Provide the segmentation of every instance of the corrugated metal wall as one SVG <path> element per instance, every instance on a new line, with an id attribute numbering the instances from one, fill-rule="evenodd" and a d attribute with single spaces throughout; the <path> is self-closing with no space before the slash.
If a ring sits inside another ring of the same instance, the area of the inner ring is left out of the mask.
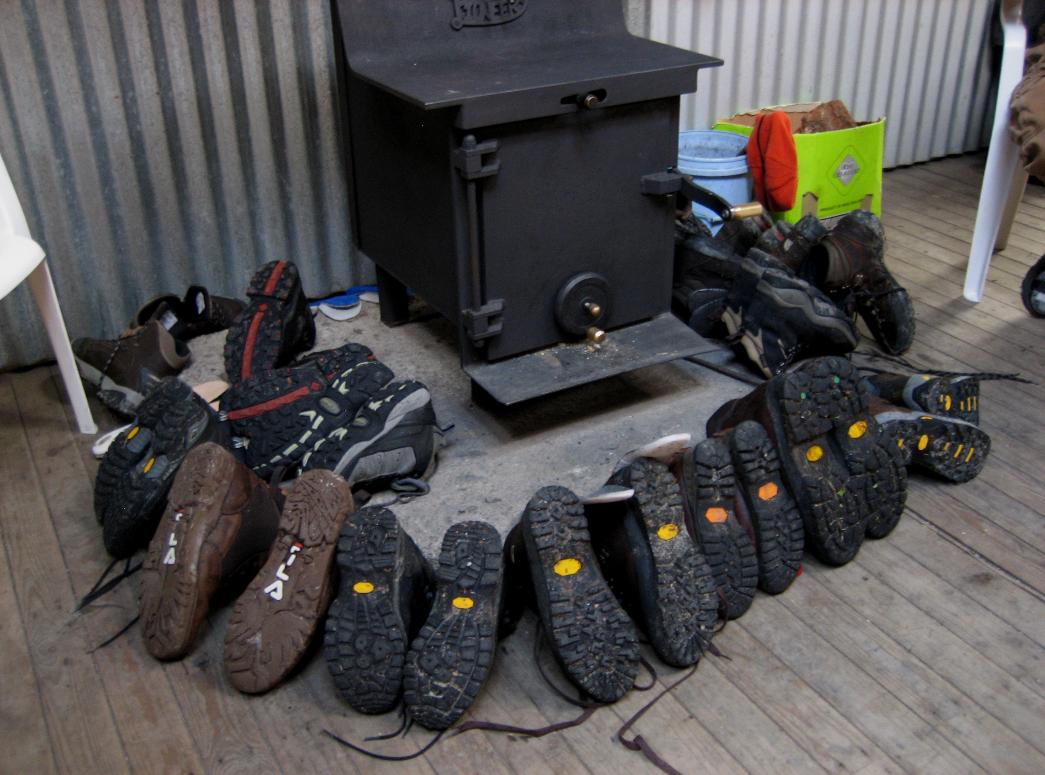
<path id="1" fill-rule="evenodd" d="M 887 116 L 885 161 L 888 168 L 982 147 L 991 84 L 989 34 L 996 6 L 994 0 L 647 0 L 644 29 L 653 39 L 724 58 L 723 68 L 702 72 L 697 94 L 683 99 L 681 123 L 684 128 L 708 128 L 714 121 L 751 108 L 834 98 L 843 99 L 858 120 Z"/>
<path id="2" fill-rule="evenodd" d="M 332 42 L 327 2 L 319 0 L 0 0 L 0 150 L 24 205 L 31 230 L 47 251 L 71 335 L 114 336 L 144 300 L 161 290 L 183 292 L 190 282 L 205 283 L 213 292 L 241 295 L 253 268 L 275 258 L 292 258 L 301 265 L 306 292 L 316 294 L 354 284 L 368 268 L 352 257 L 341 146 L 335 128 Z M 51 357 L 30 298 L 23 288 L 0 303 L 0 367 Z"/>
<path id="3" fill-rule="evenodd" d="M 327 0 L 0 0 L 0 150 L 25 206 L 32 231 L 47 250 L 71 335 L 115 336 L 143 300 L 162 290 L 180 292 L 196 281 L 219 293 L 240 294 L 253 268 L 273 258 L 292 258 L 302 266 L 306 291 L 315 295 L 369 279 L 369 263 L 352 254 L 341 146 L 335 129 L 333 63 Z M 984 33 L 991 0 L 623 0 L 633 31 L 725 58 L 726 68 L 702 74 L 698 95 L 684 102 L 683 126 L 697 127 L 742 108 L 823 97 L 842 96 L 860 117 L 889 115 L 887 154 L 892 164 L 978 147 L 987 91 Z M 0 303 L 0 368 L 51 357 L 29 295 L 22 288 Z"/>

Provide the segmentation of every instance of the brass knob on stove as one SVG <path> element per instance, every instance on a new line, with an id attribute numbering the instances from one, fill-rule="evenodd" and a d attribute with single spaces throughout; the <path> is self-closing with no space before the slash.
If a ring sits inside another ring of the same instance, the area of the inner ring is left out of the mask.
<path id="1" fill-rule="evenodd" d="M 584 307 L 587 313 L 594 319 L 598 318 L 602 313 L 602 308 L 599 304 L 589 301 L 584 303 Z"/>
<path id="2" fill-rule="evenodd" d="M 607 335 L 605 331 L 595 326 L 592 326 L 587 329 L 587 338 L 590 343 L 599 345 L 605 342 Z"/>

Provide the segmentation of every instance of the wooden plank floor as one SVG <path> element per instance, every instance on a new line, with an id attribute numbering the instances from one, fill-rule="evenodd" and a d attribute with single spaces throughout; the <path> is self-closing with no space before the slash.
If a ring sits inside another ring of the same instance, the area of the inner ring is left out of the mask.
<path id="1" fill-rule="evenodd" d="M 991 458 L 978 480 L 954 487 L 912 475 L 906 516 L 890 538 L 867 544 L 852 564 L 836 570 L 810 563 L 792 588 L 776 598 L 760 595 L 747 615 L 726 627 L 715 642 L 731 659 L 707 658 L 695 675 L 656 706 L 636 728 L 684 772 L 1045 773 L 1045 462 L 1044 321 L 1030 319 L 1019 302 L 1019 285 L 1028 266 L 1045 250 L 1045 189 L 1031 187 L 1023 200 L 1007 250 L 993 258 L 985 301 L 974 306 L 959 298 L 984 157 L 973 154 L 886 173 L 884 203 L 889 265 L 914 298 L 919 330 L 909 359 L 936 369 L 1020 371 L 1039 384 L 992 382 L 983 386 L 982 425 L 992 438 Z M 356 716 L 338 700 L 321 659 L 313 659 L 299 675 L 269 695 L 253 698 L 237 694 L 223 677 L 221 645 L 227 610 L 213 614 L 196 650 L 183 662 L 159 665 L 146 655 L 135 629 L 105 649 L 93 649 L 136 613 L 137 578 L 79 616 L 72 609 L 107 563 L 90 501 L 95 462 L 62 403 L 53 368 L 0 376 L 0 654 L 0 773 L 332 773 L 638 773 L 652 768 L 612 739 L 618 726 L 651 696 L 637 693 L 597 713 L 586 725 L 537 740 L 478 732 L 446 738 L 419 760 L 385 764 L 362 758 L 330 742 L 323 729 L 356 740 L 394 727 L 395 719 Z M 501 644 L 497 666 L 473 716 L 538 727 L 574 713 L 540 680 L 530 657 L 534 623 L 528 618 L 519 632 Z M 408 753 L 429 738 L 417 730 L 385 750 Z M 661 686 L 680 673 L 659 666 Z"/>

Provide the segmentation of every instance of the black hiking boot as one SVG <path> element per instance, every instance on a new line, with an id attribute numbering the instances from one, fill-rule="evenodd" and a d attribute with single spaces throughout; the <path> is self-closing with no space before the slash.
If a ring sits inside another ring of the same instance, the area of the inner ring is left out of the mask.
<path id="1" fill-rule="evenodd" d="M 354 710 L 369 714 L 384 713 L 394 708 L 400 698 L 407 650 L 429 614 L 434 576 L 429 564 L 391 511 L 385 508 L 368 506 L 350 516 L 342 528 L 337 551 L 337 561 L 340 572 L 340 588 L 328 612 L 324 645 L 325 660 L 339 694 Z"/>
<path id="2" fill-rule="evenodd" d="M 777 594 L 787 589 L 796 577 L 801 567 L 804 542 L 803 522 L 795 500 L 785 484 L 778 454 L 774 445 L 763 427 L 755 421 L 744 421 L 731 430 L 728 437 L 736 480 L 735 511 L 742 524 L 747 519 L 751 526 L 758 559 L 758 587 L 769 594 Z"/>
<path id="3" fill-rule="evenodd" d="M 814 247 L 820 243 L 829 233 L 816 216 L 808 213 L 793 225 L 786 221 L 776 221 L 771 228 L 763 232 L 754 247 L 772 256 L 793 273 L 802 277 L 801 269 L 806 259 Z"/>
<path id="4" fill-rule="evenodd" d="M 908 350 L 912 343 L 915 331 L 915 319 L 913 307 L 907 291 L 898 283 L 885 266 L 885 236 L 881 223 L 872 213 L 860 210 L 847 214 L 835 226 L 811 251 L 802 273 L 846 310 L 851 309 L 862 317 L 878 344 L 888 353 L 898 355 Z"/>
<path id="5" fill-rule="evenodd" d="M 228 449 L 230 442 L 227 433 L 216 412 L 191 389 L 162 384 L 142 402 L 141 413 L 146 419 L 157 418 L 152 429 L 143 424 L 136 424 L 116 440 L 100 466 L 96 484 L 95 505 L 103 526 L 103 538 L 107 551 L 115 558 L 128 557 L 150 541 L 165 504 L 165 499 L 181 463 L 195 446 L 211 440 Z"/>
<path id="6" fill-rule="evenodd" d="M 686 667 L 696 663 L 708 648 L 718 620 L 719 599 L 712 570 L 701 551 L 686 531 L 683 498 L 679 484 L 665 463 L 640 457 L 614 473 L 608 483 L 634 489 L 634 496 L 624 502 L 589 508 L 589 527 L 594 548 L 605 578 L 628 613 L 645 633 L 658 656 L 671 666 Z"/>
<path id="7" fill-rule="evenodd" d="M 906 471 L 896 445 L 882 433 L 870 410 L 870 388 L 859 378 L 851 362 L 838 356 L 809 360 L 759 386 L 748 395 L 725 404 L 708 421 L 707 434 L 716 435 L 746 420 L 756 420 L 765 428 L 776 445 L 789 491 L 794 495 L 805 525 L 806 545 L 821 561 L 833 565 L 844 565 L 856 555 L 866 533 L 876 538 L 888 533 L 900 518 L 906 498 Z"/>
<path id="8" fill-rule="evenodd" d="M 638 637 L 635 626 L 613 594 L 600 569 L 592 547 L 583 505 L 574 493 L 564 487 L 550 486 L 539 489 L 528 503 L 515 533 L 511 534 L 506 545 L 509 568 L 514 578 L 529 578 L 538 613 L 553 654 L 566 677 L 584 693 L 599 702 L 615 702 L 634 686 L 639 664 Z"/>
<path id="9" fill-rule="evenodd" d="M 689 509 L 688 529 L 706 559 L 725 610 L 726 619 L 734 619 L 745 613 L 752 603 L 759 576 L 758 560 L 752 538 L 738 520 L 734 509 L 735 489 L 735 476 L 726 441 L 715 437 L 700 441 L 683 462 L 683 478 Z"/>
<path id="10" fill-rule="evenodd" d="M 361 406 L 350 422 L 330 430 L 318 438 L 301 460 L 303 470 L 326 469 L 342 475 L 353 486 L 364 485 L 369 488 L 385 485 L 403 479 L 427 479 L 435 469 L 437 452 L 442 440 L 442 432 L 438 425 L 428 389 L 420 381 L 392 382 L 375 393 Z"/>
<path id="11" fill-rule="evenodd" d="M 723 320 L 730 334 L 736 336 L 748 357 L 768 378 L 778 374 L 800 356 L 848 353 L 856 347 L 858 337 L 850 319 L 816 288 L 783 270 L 770 268 L 754 259 L 765 258 L 754 248 L 741 264 L 728 296 Z"/>
<path id="12" fill-rule="evenodd" d="M 189 286 L 183 300 L 172 294 L 164 294 L 151 299 L 139 309 L 131 323 L 132 328 L 143 326 L 154 320 L 159 322 L 174 338 L 183 341 L 229 328 L 243 310 L 244 304 L 239 300 L 211 295 L 204 286 Z"/>
<path id="13" fill-rule="evenodd" d="M 945 480 L 956 483 L 968 482 L 976 477 L 985 465 L 991 446 L 990 436 L 975 425 L 953 417 L 926 414 L 920 411 L 876 400 L 872 404 L 872 410 L 884 433 L 896 443 L 907 465 L 927 472 Z"/>
<path id="14" fill-rule="evenodd" d="M 361 350 L 343 353 L 342 357 L 308 361 L 301 364 L 263 372 L 232 386 L 221 399 L 222 417 L 227 420 L 233 443 L 242 449 L 245 462 L 258 474 L 267 477 L 277 466 L 293 471 L 318 440 L 349 425 L 362 406 L 395 376 L 384 364 L 369 359 L 369 350 Z"/>
<path id="15" fill-rule="evenodd" d="M 168 504 L 148 549 L 142 568 L 141 629 L 148 653 L 161 660 L 179 659 L 189 651 L 210 608 L 211 601 L 220 588 L 223 595 L 237 595 L 258 570 L 275 538 L 283 496 L 257 478 L 225 448 L 209 442 L 192 449 L 176 475 L 168 499 Z"/>
<path id="16" fill-rule="evenodd" d="M 452 525 L 444 536 L 436 577 L 437 584 L 430 614 L 409 648 L 403 673 L 404 703 L 411 718 L 428 729 L 439 730 L 448 728 L 474 703 L 491 670 L 495 655 L 502 593 L 502 548 L 498 532 L 488 523 L 471 521 Z"/>
<path id="17" fill-rule="evenodd" d="M 954 418 L 973 424 L 979 424 L 979 406 L 980 378 L 975 375 L 938 376 L 929 374 L 918 374 L 908 375 L 893 373 L 880 373 L 867 376 L 875 394 L 890 403 L 904 406 L 922 413 Z"/>
<path id="18" fill-rule="evenodd" d="M 248 378 L 262 371 L 286 365 L 296 354 L 312 347 L 315 340 L 315 324 L 302 288 L 297 267 L 292 262 L 274 261 L 263 266 L 252 277 L 247 294 L 251 301 L 229 328 L 224 349 L 224 362 L 228 379 L 232 383 Z"/>

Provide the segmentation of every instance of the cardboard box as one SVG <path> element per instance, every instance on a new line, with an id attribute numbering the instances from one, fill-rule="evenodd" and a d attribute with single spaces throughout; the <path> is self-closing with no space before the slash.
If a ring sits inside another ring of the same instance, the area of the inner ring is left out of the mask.
<path id="1" fill-rule="evenodd" d="M 813 213 L 823 220 L 858 209 L 868 210 L 881 216 L 882 177 L 884 154 L 885 118 L 867 122 L 856 122 L 854 127 L 825 131 L 810 131 L 837 121 L 837 115 L 823 109 L 833 103 L 804 103 L 764 109 L 786 111 L 792 123 L 799 167 L 798 193 L 794 207 L 786 212 L 772 214 L 774 218 L 795 222 L 807 213 Z M 752 111 L 718 122 L 713 128 L 750 136 L 758 111 Z"/>

